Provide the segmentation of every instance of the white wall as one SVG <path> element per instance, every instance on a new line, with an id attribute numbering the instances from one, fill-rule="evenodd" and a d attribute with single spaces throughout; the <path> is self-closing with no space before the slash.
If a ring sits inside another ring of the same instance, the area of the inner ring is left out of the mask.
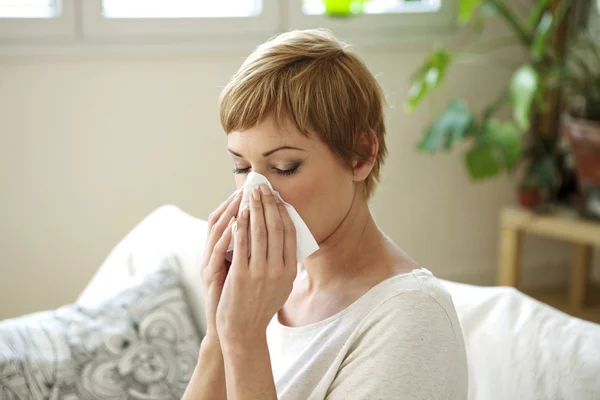
<path id="1" fill-rule="evenodd" d="M 54 308 L 74 300 L 113 245 L 144 216 L 161 204 L 172 203 L 195 215 L 205 217 L 233 188 L 230 162 L 225 151 L 226 138 L 218 122 L 218 94 L 243 59 L 244 53 L 225 56 L 173 56 L 121 57 L 111 56 L 2 59 L 0 68 L 0 319 L 38 310 Z M 424 54 L 392 49 L 361 51 L 371 70 L 378 75 L 394 107 L 389 110 L 388 139 L 390 154 L 383 173 L 383 183 L 371 206 L 381 227 L 419 262 L 442 277 L 491 284 L 495 278 L 498 211 L 513 199 L 513 190 L 507 177 L 481 184 L 471 184 L 465 176 L 461 152 L 435 157 L 419 154 L 413 149 L 432 113 L 426 106 L 410 117 L 402 112 L 408 77 Z M 475 104 L 482 104 L 508 80 L 511 71 L 493 66 L 458 67 L 452 74 L 447 92 L 465 96 Z M 565 280 L 569 246 L 548 240 L 526 241 L 526 263 L 530 270 L 528 282 Z M 443 94 L 438 107 L 445 103 Z"/>

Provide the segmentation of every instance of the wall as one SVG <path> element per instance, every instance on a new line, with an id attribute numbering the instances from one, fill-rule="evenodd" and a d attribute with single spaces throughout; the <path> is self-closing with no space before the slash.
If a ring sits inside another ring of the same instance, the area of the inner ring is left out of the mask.
<path id="1" fill-rule="evenodd" d="M 73 301 L 109 251 L 139 220 L 161 204 L 172 203 L 199 217 L 206 217 L 232 190 L 231 164 L 225 151 L 226 138 L 221 129 L 217 109 L 219 91 L 243 60 L 244 54 L 204 56 L 96 56 L 90 59 L 74 56 L 1 59 L 0 70 L 0 319 L 54 307 Z M 408 77 L 425 53 L 398 49 L 372 49 L 360 51 L 372 71 L 378 75 L 393 107 L 388 112 L 388 143 L 390 154 L 384 170 L 382 185 L 371 206 L 382 229 L 423 265 L 442 277 L 477 283 L 492 284 L 495 277 L 498 211 L 513 200 L 513 190 L 508 176 L 481 184 L 472 184 L 465 175 L 461 152 L 435 157 L 415 153 L 415 145 L 434 110 L 441 108 L 451 92 L 465 96 L 475 104 L 482 104 L 510 78 L 510 70 L 498 65 L 478 65 L 456 68 L 436 107 L 424 107 L 409 117 L 402 112 Z M 526 245 L 527 282 L 556 283 L 566 278 L 569 247 L 558 242 L 528 239 Z"/>

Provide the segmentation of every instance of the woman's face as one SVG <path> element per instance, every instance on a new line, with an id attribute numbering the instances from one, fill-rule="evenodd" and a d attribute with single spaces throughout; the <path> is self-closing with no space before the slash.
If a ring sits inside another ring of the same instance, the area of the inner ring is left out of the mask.
<path id="1" fill-rule="evenodd" d="M 335 231 L 349 210 L 352 203 L 355 188 L 352 171 L 337 158 L 322 141 L 315 136 L 306 137 L 295 128 L 291 122 L 276 124 L 273 117 L 265 119 L 255 126 L 245 131 L 233 131 L 228 136 L 228 151 L 233 160 L 236 185 L 238 189 L 243 186 L 248 173 L 252 171 L 266 176 L 275 190 L 279 192 L 283 199 L 294 207 L 308 226 L 319 244 Z"/>

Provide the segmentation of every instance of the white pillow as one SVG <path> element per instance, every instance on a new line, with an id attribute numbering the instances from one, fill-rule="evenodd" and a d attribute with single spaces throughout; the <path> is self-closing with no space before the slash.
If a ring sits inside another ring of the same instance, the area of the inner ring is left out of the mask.
<path id="1" fill-rule="evenodd" d="M 84 399 L 180 399 L 196 366 L 202 336 L 195 325 L 181 283 L 181 265 L 175 256 L 163 261 L 159 268 L 145 276 L 137 283 L 93 306 L 68 305 L 52 311 L 46 311 L 0 322 L 0 399 L 59 399 L 63 400 Z"/>
<path id="2" fill-rule="evenodd" d="M 501 400 L 508 399 L 585 399 L 600 398 L 600 325 L 574 318 L 509 287 L 482 287 L 443 281 L 453 299 L 465 338 L 469 368 L 469 399 Z"/>
<path id="3" fill-rule="evenodd" d="M 198 328 L 204 334 L 206 329 L 206 321 L 204 309 L 204 298 L 199 265 L 205 242 L 207 230 L 207 222 L 196 218 L 186 213 L 174 205 L 166 205 L 160 207 L 151 213 L 136 226 L 115 246 L 76 301 L 78 304 L 92 306 L 117 293 L 134 282 L 134 277 L 142 276 L 154 270 L 165 257 L 174 254 L 180 259 L 183 268 L 182 280 L 187 300 Z"/>

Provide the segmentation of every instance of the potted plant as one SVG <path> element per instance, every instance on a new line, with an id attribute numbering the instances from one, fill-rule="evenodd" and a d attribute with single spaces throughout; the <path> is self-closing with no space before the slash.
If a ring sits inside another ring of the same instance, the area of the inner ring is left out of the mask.
<path id="1" fill-rule="evenodd" d="M 536 0 L 530 2 L 530 7 L 526 14 L 514 8 L 513 3 L 500 0 L 458 0 L 459 21 L 482 27 L 486 20 L 494 15 L 502 19 L 509 27 L 512 36 L 483 42 L 475 42 L 460 50 L 439 47 L 432 51 L 411 77 L 412 83 L 405 109 L 412 112 L 444 81 L 451 64 L 470 61 L 475 57 L 479 60 L 488 53 L 505 46 L 517 44 L 526 50 L 528 57 L 516 68 L 510 81 L 480 112 L 472 111 L 464 99 L 453 99 L 428 127 L 418 145 L 420 151 L 432 153 L 449 150 L 458 143 L 467 142 L 468 146 L 464 155 L 466 168 L 471 178 L 476 181 L 492 178 L 503 172 L 515 171 L 517 166 L 522 166 L 521 189 L 530 188 L 533 177 L 550 199 L 555 201 L 565 180 L 564 154 L 560 146 L 561 140 L 560 118 L 566 86 L 575 94 L 586 99 L 584 116 L 600 110 L 598 91 L 599 79 L 580 62 L 581 54 L 567 55 L 567 42 L 574 36 L 567 33 L 567 21 L 573 21 L 590 11 L 591 2 L 586 0 Z M 510 106 L 513 115 L 507 119 L 498 117 L 498 112 L 506 106 Z M 587 46 L 597 57 L 597 44 Z M 583 75 L 574 73 L 575 68 L 583 69 Z M 598 153 L 587 154 L 596 160 Z M 565 122 L 573 127 L 573 118 Z M 586 133 L 590 128 L 590 124 L 586 123 Z M 584 148 L 589 151 L 587 143 Z"/>
<path id="2" fill-rule="evenodd" d="M 543 187 L 541 183 L 534 174 L 528 174 L 521 182 L 518 186 L 517 195 L 517 199 L 520 206 L 527 209 L 533 209 L 540 203 L 542 199 L 542 195 Z"/>
<path id="3" fill-rule="evenodd" d="M 584 215 L 600 217 L 600 213 L 591 209 L 588 204 L 591 196 L 596 196 L 600 190 L 600 39 L 594 37 L 590 31 L 586 31 L 578 39 L 576 48 L 572 51 L 576 54 L 568 69 L 570 73 L 565 85 L 566 101 L 567 108 L 562 120 L 563 128 L 572 145 L 578 179 L 584 198 L 582 202 Z M 580 54 L 587 50 L 587 57 Z"/>

